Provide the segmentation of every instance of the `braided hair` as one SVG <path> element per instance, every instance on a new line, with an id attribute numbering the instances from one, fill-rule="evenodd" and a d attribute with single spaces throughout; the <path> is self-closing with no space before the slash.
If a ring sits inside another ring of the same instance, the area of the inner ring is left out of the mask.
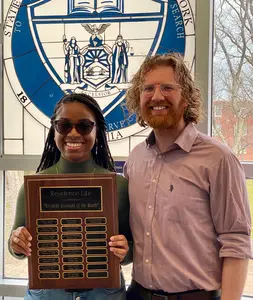
<path id="1" fill-rule="evenodd" d="M 77 102 L 87 105 L 91 109 L 95 116 L 97 127 L 96 141 L 91 151 L 91 155 L 94 162 L 102 167 L 111 171 L 115 171 L 114 164 L 107 141 L 106 136 L 106 125 L 104 117 L 100 108 L 96 100 L 88 95 L 84 94 L 78 94 L 75 93 L 66 95 L 56 104 L 53 115 L 51 118 L 51 126 L 48 133 L 40 163 L 37 169 L 37 173 L 48 168 L 59 161 L 61 153 L 57 147 L 54 139 L 55 135 L 55 131 L 53 123 L 57 116 L 58 111 L 61 106 L 66 103 Z"/>

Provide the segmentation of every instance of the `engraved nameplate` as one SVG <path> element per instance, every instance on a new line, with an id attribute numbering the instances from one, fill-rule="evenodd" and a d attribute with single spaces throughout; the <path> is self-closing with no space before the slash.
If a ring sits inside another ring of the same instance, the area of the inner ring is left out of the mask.
<path id="1" fill-rule="evenodd" d="M 106 239 L 107 237 L 107 235 L 105 234 L 85 234 L 85 236 L 86 240 L 93 239 L 91 240 L 98 239 Z"/>
<path id="2" fill-rule="evenodd" d="M 59 259 L 58 257 L 54 257 L 52 258 L 39 258 L 39 264 L 48 264 L 59 263 Z"/>
<path id="3" fill-rule="evenodd" d="M 95 265 L 87 264 L 87 270 L 107 270 L 108 268 L 108 264 L 103 264 Z"/>
<path id="4" fill-rule="evenodd" d="M 61 219 L 61 223 L 62 225 L 71 224 L 76 224 L 74 225 L 78 224 L 82 224 L 82 220 L 80 219 Z"/>
<path id="5" fill-rule="evenodd" d="M 59 271 L 60 269 L 59 265 L 51 265 L 43 266 L 45 265 L 40 265 L 39 267 L 39 271 Z"/>
<path id="6" fill-rule="evenodd" d="M 39 273 L 39 278 L 42 279 L 59 279 L 60 277 L 60 273 L 52 273 L 47 272 L 43 273 Z"/>
<path id="7" fill-rule="evenodd" d="M 63 242 L 62 245 L 63 248 L 68 248 L 79 247 L 83 247 L 83 243 L 81 242 Z"/>
<path id="8" fill-rule="evenodd" d="M 57 235 L 40 235 L 40 233 L 37 237 L 37 240 L 40 241 L 45 241 L 58 240 L 59 238 L 59 236 Z"/>
<path id="9" fill-rule="evenodd" d="M 80 257 L 65 257 L 61 258 L 63 259 L 63 263 L 82 263 L 84 259 L 82 256 Z"/>
<path id="10" fill-rule="evenodd" d="M 86 224 L 106 224 L 106 218 L 86 218 L 85 221 Z"/>
<path id="11" fill-rule="evenodd" d="M 38 248 L 57 248 L 59 247 L 59 243 L 57 242 L 39 242 L 38 244 Z"/>
<path id="12" fill-rule="evenodd" d="M 38 256 L 57 256 L 59 255 L 59 251 L 57 250 L 39 250 L 38 252 Z"/>
<path id="13" fill-rule="evenodd" d="M 102 211 L 102 195 L 100 187 L 66 187 L 62 188 L 58 187 L 41 187 L 41 211 L 74 211 Z"/>
<path id="14" fill-rule="evenodd" d="M 87 262 L 90 263 L 105 262 L 107 262 L 107 258 L 106 256 L 102 257 L 94 257 L 90 256 L 92 257 L 87 256 L 86 259 Z"/>
<path id="15" fill-rule="evenodd" d="M 69 227 L 65 226 L 67 227 L 62 227 L 62 232 L 82 232 L 83 230 L 84 229 L 80 226 L 76 227 L 78 226 Z"/>
<path id="16" fill-rule="evenodd" d="M 37 225 L 56 225 L 58 224 L 58 220 L 56 219 L 38 219 L 37 221 Z"/>
<path id="17" fill-rule="evenodd" d="M 107 254 L 107 250 L 106 248 L 102 249 L 97 248 L 99 249 L 94 248 L 96 249 L 87 249 L 86 252 L 87 255 L 105 255 Z"/>
<path id="18" fill-rule="evenodd" d="M 72 249 L 70 250 L 62 250 L 62 255 L 66 256 L 69 255 L 81 255 L 83 254 L 83 250 L 81 249 Z"/>
<path id="19" fill-rule="evenodd" d="M 106 230 L 106 226 L 86 226 L 85 228 L 87 232 L 105 232 Z"/>
<path id="20" fill-rule="evenodd" d="M 84 266 L 82 265 L 63 265 L 63 270 L 66 271 L 70 271 L 83 270 L 84 268 Z"/>
<path id="21" fill-rule="evenodd" d="M 104 278 L 108 277 L 108 272 L 87 272 L 87 277 L 90 278 L 96 279 L 99 278 Z"/>
<path id="22" fill-rule="evenodd" d="M 79 240 L 83 239 L 83 235 L 81 234 L 62 234 L 62 240 Z"/>
<path id="23" fill-rule="evenodd" d="M 87 241 L 86 244 L 87 247 L 105 247 L 107 246 L 107 242 L 105 241 Z"/>
<path id="24" fill-rule="evenodd" d="M 66 279 L 71 279 L 75 278 L 77 279 L 82 278 L 84 277 L 84 273 L 82 272 L 77 272 L 65 273 L 64 271 L 63 276 L 63 278 Z"/>
<path id="25" fill-rule="evenodd" d="M 58 227 L 38 227 L 37 230 L 38 233 L 53 233 L 58 232 Z"/>

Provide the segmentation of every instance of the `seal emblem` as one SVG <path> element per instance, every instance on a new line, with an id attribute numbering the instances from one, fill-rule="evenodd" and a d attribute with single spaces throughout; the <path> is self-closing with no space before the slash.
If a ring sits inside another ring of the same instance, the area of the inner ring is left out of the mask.
<path id="1" fill-rule="evenodd" d="M 33 117 L 46 127 L 50 127 L 50 117 L 56 102 L 66 93 L 85 93 L 92 96 L 97 100 L 103 111 L 107 124 L 109 141 L 117 140 L 131 136 L 143 130 L 137 123 L 135 115 L 128 111 L 125 100 L 125 93 L 131 78 L 147 55 L 161 54 L 170 51 L 174 51 L 182 53 L 190 64 L 189 68 L 193 68 L 195 55 L 195 39 L 194 18 L 189 0 L 144 0 L 140 1 L 128 0 L 61 0 L 13 0 L 6 15 L 4 30 L 4 63 L 8 78 L 16 97 Z"/>

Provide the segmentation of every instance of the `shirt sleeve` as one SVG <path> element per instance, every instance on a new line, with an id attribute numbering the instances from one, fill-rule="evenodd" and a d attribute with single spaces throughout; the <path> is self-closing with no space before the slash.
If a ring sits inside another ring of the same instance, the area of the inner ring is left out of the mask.
<path id="1" fill-rule="evenodd" d="M 25 226 L 25 210 L 24 191 L 24 185 L 22 185 L 19 192 L 17 200 L 15 217 L 14 222 L 12 229 L 13 230 L 17 229 L 18 227 Z M 8 248 L 11 255 L 18 259 L 22 259 L 26 257 L 26 256 L 22 254 L 18 254 L 14 253 L 14 252 L 10 246 L 10 238 L 9 236 L 8 244 Z"/>
<path id="2" fill-rule="evenodd" d="M 251 232 L 251 220 L 245 175 L 242 167 L 236 157 L 231 153 L 226 153 L 213 168 L 210 174 L 210 207 L 214 225 L 216 230 L 221 247 L 219 255 L 221 257 L 231 257 L 241 259 L 247 259 L 252 258 L 251 247 L 251 240 L 250 236 Z"/>
<path id="3" fill-rule="evenodd" d="M 128 181 L 129 179 L 128 169 L 129 161 L 129 156 L 125 163 L 123 167 L 123 175 Z"/>
<path id="4" fill-rule="evenodd" d="M 117 174 L 118 199 L 119 207 L 119 233 L 124 235 L 128 241 L 129 249 L 129 250 L 123 261 L 122 260 L 121 265 L 126 265 L 132 262 L 133 250 L 132 243 L 133 245 L 133 240 L 130 226 L 129 221 L 129 212 L 130 206 L 129 202 L 128 189 L 128 184 L 127 180 L 123 177 Z"/>

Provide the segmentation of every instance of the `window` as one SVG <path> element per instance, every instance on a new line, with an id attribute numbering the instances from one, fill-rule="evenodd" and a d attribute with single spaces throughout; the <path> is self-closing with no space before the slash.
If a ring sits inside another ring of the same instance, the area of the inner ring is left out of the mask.
<path id="1" fill-rule="evenodd" d="M 212 76 L 213 80 L 212 93 L 212 104 L 205 100 L 205 107 L 208 114 L 201 129 L 206 134 L 212 129 L 213 136 L 231 147 L 243 164 L 248 178 L 253 178 L 253 169 L 251 164 L 253 160 L 253 96 L 252 75 L 253 71 L 252 56 L 252 35 L 250 29 L 253 25 L 253 17 L 250 8 L 251 0 L 240 0 L 236 1 L 224 0 L 197 1 L 197 14 L 207 16 L 210 12 L 210 6 L 214 2 L 214 33 L 213 56 L 213 63 Z M 14 215 L 16 195 L 21 184 L 24 171 L 16 171 L 16 169 L 22 170 L 35 169 L 37 165 L 37 161 L 30 162 L 31 156 L 26 162 L 20 154 L 30 154 L 35 155 L 40 153 L 44 143 L 46 132 L 43 126 L 35 130 L 40 133 L 37 137 L 39 143 L 34 143 L 32 136 L 27 134 L 27 128 L 34 128 L 35 124 L 29 113 L 25 112 L 23 106 L 17 102 L 9 86 L 4 85 L 8 98 L 4 109 L 10 111 L 15 123 L 6 118 L 4 135 L 6 136 L 4 143 L 2 137 L 2 124 L 0 124 L 0 142 L 5 154 L 13 155 L 12 159 L 0 156 L 0 215 L 4 217 L 4 226 L 0 227 L 0 233 L 4 227 L 4 238 L 0 242 L 0 260 L 2 259 L 2 251 L 4 247 L 4 264 L 0 261 L 0 278 L 27 278 L 27 260 L 19 261 L 12 259 L 8 252 L 6 245 L 10 232 Z M 209 19 L 205 18 L 206 24 L 196 23 L 196 48 L 197 54 L 193 64 L 196 68 L 196 72 L 202 80 L 204 99 L 208 99 L 208 92 L 211 80 L 207 75 L 209 71 L 207 61 L 209 50 L 208 46 L 209 40 Z M 129 145 L 127 138 L 119 143 L 112 143 L 111 148 L 115 155 L 127 156 L 129 148 L 140 141 L 140 137 L 135 135 L 130 138 L 131 142 Z M 253 296 L 253 262 L 250 260 L 249 272 L 244 294 L 248 296 Z M 253 179 L 247 179 L 247 185 L 252 213 L 253 211 Z M 124 268 L 127 283 L 131 281 L 131 265 Z M 20 126 L 18 120 L 25 120 L 26 127 Z M 5 11 L 9 9 L 9 2 L 4 1 Z M 25 143 L 24 136 L 28 136 L 29 145 Z M 210 112 L 208 104 L 212 105 L 213 116 Z M 195 41 L 195 37 L 190 35 L 186 37 Z M 0 115 L 2 115 L 2 104 L 0 100 Z M 203 22 L 200 17 L 196 22 Z M 134 58 L 138 59 L 138 53 Z M 9 134 L 12 129 L 13 135 Z M 240 34 L 243 33 L 244 39 Z M 6 63 L 10 62 L 7 58 Z M 124 153 L 120 152 L 124 149 Z"/>
<path id="2" fill-rule="evenodd" d="M 17 278 L 24 279 L 28 278 L 28 274 L 27 259 L 21 260 L 16 259 L 9 253 L 8 248 L 8 239 L 10 235 L 14 220 L 16 208 L 16 201 L 18 193 L 20 188 L 23 183 L 23 180 L 25 172 L 23 171 L 5 171 L 5 198 L 4 196 L 5 202 L 5 219 L 4 217 L 5 225 L 4 227 L 5 231 L 4 264 L 4 278 Z"/>
<path id="3" fill-rule="evenodd" d="M 241 160 L 246 161 L 253 161 L 253 137 L 252 133 L 253 127 L 253 106 L 251 76 L 253 69 L 251 46 L 252 46 L 252 36 L 250 28 L 253 24 L 250 6 L 253 3 L 249 0 L 240 1 L 218 0 L 214 0 L 214 24 L 213 67 L 213 108 L 214 112 L 212 121 L 214 125 L 220 121 L 222 125 L 222 129 L 219 136 L 224 143 L 228 145 Z M 241 154 L 247 154 L 242 157 Z"/>
<path id="4" fill-rule="evenodd" d="M 214 25 L 213 62 L 213 78 L 212 101 L 213 112 L 212 120 L 213 136 L 218 139 L 231 148 L 242 163 L 245 169 L 246 177 L 253 178 L 253 169 L 251 164 L 253 160 L 253 136 L 252 132 L 253 128 L 253 106 L 251 76 L 253 70 L 252 49 L 252 34 L 251 29 L 253 25 L 252 11 L 250 9 L 252 2 L 251 0 L 236 1 L 224 0 L 214 0 Z M 244 292 L 245 296 L 253 296 L 252 278 L 253 270 L 253 263 L 250 261 L 247 281 Z M 247 185 L 252 215 L 253 213 L 253 179 L 247 179 Z"/>

